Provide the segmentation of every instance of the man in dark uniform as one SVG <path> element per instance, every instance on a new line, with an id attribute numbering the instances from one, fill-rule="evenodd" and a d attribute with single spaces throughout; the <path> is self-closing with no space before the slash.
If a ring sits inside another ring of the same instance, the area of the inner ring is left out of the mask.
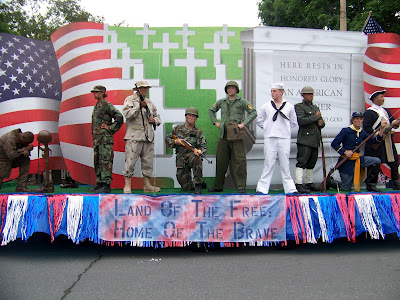
<path id="1" fill-rule="evenodd" d="M 166 145 L 175 149 L 176 155 L 177 179 L 182 188 L 183 191 L 195 190 L 195 194 L 201 194 L 201 190 L 203 183 L 203 170 L 201 154 L 205 154 L 207 147 L 206 139 L 202 131 L 197 127 L 195 123 L 199 115 L 196 107 L 188 107 L 185 112 L 185 124 L 176 126 L 172 130 L 166 137 Z M 181 140 L 184 140 L 193 146 L 193 150 L 186 148 Z M 192 177 L 192 169 L 193 171 L 193 180 Z"/>
<path id="2" fill-rule="evenodd" d="M 360 191 L 360 183 L 364 174 L 362 168 L 378 165 L 380 165 L 380 161 L 378 157 L 361 156 L 359 148 L 355 153 L 353 150 L 370 135 L 366 131 L 362 129 L 363 115 L 361 112 L 353 112 L 351 120 L 352 125 L 349 127 L 343 128 L 331 143 L 332 148 L 336 150 L 340 155 L 338 162 L 347 157 L 348 158 L 339 168 L 342 184 L 342 189 L 346 191 L 350 191 L 354 181 L 354 188 L 356 192 Z M 378 143 L 382 141 L 383 131 L 383 127 L 377 136 L 370 138 L 365 145 L 370 145 Z M 366 178 L 367 188 L 368 189 L 370 178 Z"/>
<path id="3" fill-rule="evenodd" d="M 369 97 L 373 104 L 364 114 L 363 128 L 369 135 L 380 126 L 382 119 L 386 120 L 387 124 L 384 134 L 384 138 L 382 142 L 375 146 L 367 145 L 365 149 L 365 155 L 377 157 L 381 160 L 381 163 L 385 163 L 391 168 L 391 177 L 393 184 L 393 190 L 400 190 L 399 174 L 398 170 L 399 164 L 397 151 L 393 139 L 393 135 L 392 128 L 398 128 L 400 124 L 400 121 L 392 118 L 390 111 L 383 107 L 385 99 L 383 95 L 386 91 L 382 90 L 380 91 L 376 91 Z M 380 170 L 380 165 L 376 165 L 368 168 L 368 176 L 370 181 L 367 186 L 367 190 L 376 192 L 379 191 L 376 187 Z"/>
<path id="4" fill-rule="evenodd" d="M 112 170 L 114 153 L 113 152 L 113 144 L 114 142 L 113 135 L 119 130 L 123 123 L 123 116 L 112 104 L 105 99 L 107 96 L 105 86 L 95 86 L 92 91 L 93 95 L 97 102 L 93 109 L 92 116 L 92 132 L 93 140 L 94 162 L 94 166 L 97 184 L 91 191 L 98 193 L 108 193 L 111 191 L 110 187 L 112 179 Z"/>
<path id="5" fill-rule="evenodd" d="M 33 192 L 27 188 L 27 183 L 29 174 L 30 162 L 30 153 L 33 149 L 32 143 L 34 139 L 34 136 L 32 132 L 24 132 L 22 133 L 20 129 L 15 129 L 5 134 L 0 137 L 0 189 L 4 178 L 8 178 L 10 176 L 12 168 L 16 168 L 19 167 L 19 175 L 17 183 L 16 192 Z"/>
<path id="6" fill-rule="evenodd" d="M 216 174 L 214 186 L 209 192 L 219 192 L 223 191 L 225 176 L 227 170 L 230 162 L 232 159 L 233 175 L 236 180 L 236 187 L 239 193 L 246 193 L 247 170 L 245 149 L 243 140 L 231 141 L 227 140 L 227 125 L 231 122 L 237 123 L 238 130 L 242 130 L 246 126 L 252 122 L 257 117 L 257 113 L 249 102 L 237 95 L 239 92 L 239 87 L 236 81 L 228 81 L 225 87 L 226 97 L 217 101 L 208 111 L 211 122 L 220 130 L 216 156 Z M 216 114 L 221 108 L 221 121 L 217 121 Z M 248 116 L 244 120 L 244 114 L 247 110 Z"/>
<path id="7" fill-rule="evenodd" d="M 322 117 L 319 108 L 313 104 L 314 92 L 313 88 L 309 86 L 304 86 L 301 91 L 301 94 L 303 98 L 303 102 L 295 104 L 295 109 L 299 127 L 297 139 L 297 160 L 295 178 L 295 184 L 299 193 L 310 193 L 310 191 L 315 191 L 319 190 L 313 183 L 313 168 L 315 167 L 318 157 L 318 149 L 320 145 L 321 135 L 321 129 L 326 125 Z M 305 185 L 303 185 L 303 175 L 305 175 Z"/>

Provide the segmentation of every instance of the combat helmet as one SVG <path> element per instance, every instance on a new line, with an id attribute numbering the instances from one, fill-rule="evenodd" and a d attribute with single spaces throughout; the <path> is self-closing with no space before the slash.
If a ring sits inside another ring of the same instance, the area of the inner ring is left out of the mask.
<path id="1" fill-rule="evenodd" d="M 198 110 L 197 108 L 192 106 L 193 107 L 188 107 L 185 112 L 185 115 L 190 114 L 197 115 L 195 116 L 199 117 Z"/>
<path id="2" fill-rule="evenodd" d="M 235 81 L 228 81 L 226 84 L 225 89 L 225 93 L 227 93 L 227 87 L 230 86 L 235 86 L 238 94 L 239 92 L 239 86 L 237 82 Z"/>
<path id="3" fill-rule="evenodd" d="M 314 94 L 314 89 L 310 86 L 306 86 L 302 88 L 301 93 L 302 94 Z"/>

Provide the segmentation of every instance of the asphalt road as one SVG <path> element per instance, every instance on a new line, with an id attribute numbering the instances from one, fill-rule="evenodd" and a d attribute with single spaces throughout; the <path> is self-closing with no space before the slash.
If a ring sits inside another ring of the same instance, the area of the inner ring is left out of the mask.
<path id="1" fill-rule="evenodd" d="M 161 249 L 122 247 L 108 247 L 87 243 L 75 245 L 61 237 L 53 244 L 49 243 L 47 237 L 36 236 L 28 243 L 17 241 L 0 248 L 0 299 L 186 299 L 364 299 L 400 299 L 400 241 L 392 237 L 386 240 L 370 240 L 362 238 L 354 244 L 343 241 L 337 241 L 332 244 L 302 245 L 287 250 L 255 247 L 216 249 L 212 251 L 194 252 L 188 249 L 177 248 Z"/>

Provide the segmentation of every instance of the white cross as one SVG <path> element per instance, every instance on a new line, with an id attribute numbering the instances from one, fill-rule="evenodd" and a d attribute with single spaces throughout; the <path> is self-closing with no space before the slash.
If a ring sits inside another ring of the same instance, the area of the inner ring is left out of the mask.
<path id="1" fill-rule="evenodd" d="M 115 31 L 104 30 L 104 36 L 108 38 L 103 39 L 110 48 L 111 52 L 111 58 L 116 65 L 120 66 L 122 70 L 122 79 L 131 79 L 131 67 L 134 67 L 135 64 L 142 64 L 142 59 L 130 59 L 131 50 L 129 46 L 128 48 L 126 43 L 118 43 L 118 37 Z M 122 53 L 121 58 L 118 57 L 118 49 L 121 49 Z M 111 37 L 108 43 L 108 39 L 109 35 Z M 136 69 L 133 70 L 136 72 Z"/>
<path id="2" fill-rule="evenodd" d="M 228 31 L 228 26 L 229 25 L 225 24 L 223 26 L 223 31 L 217 31 L 217 33 L 221 33 L 221 34 L 223 38 L 223 44 L 229 43 L 228 42 L 228 36 L 235 36 L 235 32 L 231 31 Z"/>
<path id="3" fill-rule="evenodd" d="M 201 67 L 206 67 L 207 65 L 207 59 L 195 59 L 195 48 L 191 47 L 187 47 L 187 59 L 175 59 L 175 66 L 186 66 L 187 68 L 187 89 L 195 89 L 196 87 L 196 83 L 195 68 L 200 66 Z"/>
<path id="4" fill-rule="evenodd" d="M 149 30 L 149 25 L 146 23 L 145 22 L 143 29 L 144 30 L 137 30 L 136 33 L 138 35 L 143 35 L 143 49 L 148 49 L 148 36 L 151 35 L 155 35 L 156 33 L 156 31 L 154 30 Z"/>
<path id="5" fill-rule="evenodd" d="M 184 24 L 183 26 L 183 30 L 176 31 L 175 35 L 182 35 L 183 37 L 183 48 L 186 49 L 188 48 L 188 36 L 191 35 L 195 35 L 195 31 L 189 31 L 188 28 L 188 24 Z"/>
<path id="6" fill-rule="evenodd" d="M 228 80 L 226 77 L 226 65 L 222 64 L 215 66 L 216 70 L 216 79 L 201 79 L 200 82 L 200 89 L 207 89 L 216 90 L 216 96 L 217 96 L 216 100 L 224 98 L 226 95 L 224 89 L 225 85 Z M 240 88 L 241 85 L 241 80 L 235 80 L 238 84 Z"/>
<path id="7" fill-rule="evenodd" d="M 163 53 L 163 57 L 162 64 L 163 67 L 169 67 L 170 63 L 169 56 L 169 49 L 178 49 L 179 47 L 179 43 L 170 43 L 169 40 L 169 33 L 163 33 L 163 42 L 161 43 L 153 43 L 153 48 L 161 48 Z"/>
<path id="8" fill-rule="evenodd" d="M 214 51 L 214 66 L 216 66 L 220 64 L 221 53 L 219 52 L 222 50 L 228 50 L 230 47 L 228 43 L 221 43 L 220 36 L 221 38 L 220 32 L 216 32 L 215 34 L 214 32 L 214 43 L 205 43 L 204 45 L 204 49 L 213 49 Z"/>

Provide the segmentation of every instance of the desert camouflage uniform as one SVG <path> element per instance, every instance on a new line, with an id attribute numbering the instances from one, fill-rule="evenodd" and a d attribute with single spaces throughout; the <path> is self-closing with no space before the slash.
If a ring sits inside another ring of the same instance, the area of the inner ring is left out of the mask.
<path id="1" fill-rule="evenodd" d="M 94 165 L 96 177 L 96 181 L 98 184 L 103 183 L 110 185 L 112 180 L 112 170 L 114 153 L 113 152 L 113 144 L 114 142 L 113 135 L 119 130 L 123 123 L 123 116 L 111 103 L 104 99 L 99 103 L 98 101 L 93 109 L 92 116 L 92 133 L 93 141 L 94 161 Z M 110 127 L 107 129 L 99 128 L 104 123 Z"/>
<path id="2" fill-rule="evenodd" d="M 30 162 L 30 158 L 23 155 L 24 148 L 19 141 L 19 133 L 21 133 L 21 129 L 15 129 L 5 134 L 0 137 L 0 179 L 9 178 L 12 168 L 16 168 L 19 167 L 19 174 L 17 186 L 20 187 L 26 187 L 28 179 L 29 174 Z"/>
<path id="3" fill-rule="evenodd" d="M 194 155 L 193 151 L 183 146 L 175 144 L 175 141 L 172 137 L 172 133 L 179 138 L 185 140 L 195 148 L 202 151 L 203 154 L 205 154 L 207 147 L 206 139 L 202 131 L 195 126 L 192 128 L 186 128 L 184 124 L 174 127 L 172 130 L 166 137 L 166 142 L 167 146 L 175 148 L 176 156 L 176 163 L 177 171 L 176 176 L 178 181 L 181 186 L 183 191 L 194 190 L 194 185 L 203 183 L 202 162 L 202 157 Z M 193 181 L 192 178 L 192 169 L 193 171 Z"/>
<path id="4" fill-rule="evenodd" d="M 125 99 L 122 113 L 126 119 L 126 134 L 124 138 L 126 143 L 125 150 L 125 164 L 123 174 L 127 177 L 133 177 L 135 165 L 139 156 L 141 159 L 142 176 L 146 177 L 152 177 L 153 165 L 154 141 L 154 132 L 153 125 L 147 120 L 145 107 L 140 109 L 140 99 L 137 94 L 133 94 Z M 148 98 L 145 98 L 148 107 L 155 121 L 156 126 L 161 125 L 161 119 L 156 107 Z"/>

